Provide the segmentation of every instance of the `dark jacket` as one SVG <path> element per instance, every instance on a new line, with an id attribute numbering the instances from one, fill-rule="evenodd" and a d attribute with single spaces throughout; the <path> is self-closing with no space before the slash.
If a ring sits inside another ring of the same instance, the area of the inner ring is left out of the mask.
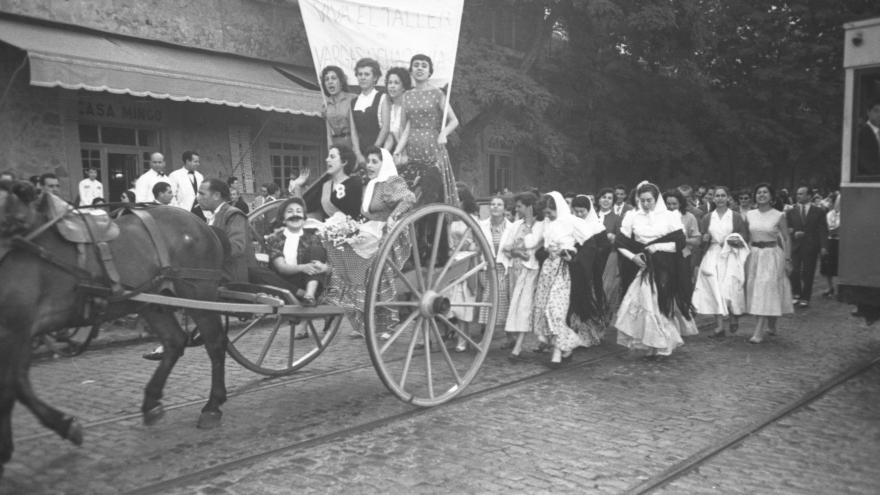
<path id="1" fill-rule="evenodd" d="M 800 212 L 801 204 L 795 204 L 786 214 L 786 218 L 789 229 L 791 233 L 792 251 L 818 252 L 820 248 L 827 248 L 828 240 L 828 232 L 826 214 L 825 210 L 814 205 L 810 205 L 806 218 L 803 218 Z M 801 231 L 806 234 L 799 239 L 796 238 L 795 233 Z"/>
<path id="2" fill-rule="evenodd" d="M 360 176 L 353 175 L 341 183 L 345 191 L 331 190 L 329 199 L 331 204 L 347 215 L 355 219 L 360 218 L 363 194 L 363 182 Z M 331 177 L 325 174 L 314 184 L 305 191 L 302 196 L 306 204 L 307 213 L 320 213 L 323 219 L 328 216 L 322 205 L 322 197 L 324 189 L 324 185 Z M 342 192 L 342 198 L 338 197 L 340 192 Z"/>
<path id="3" fill-rule="evenodd" d="M 854 169 L 854 175 L 880 175 L 880 143 L 873 131 L 865 122 L 859 126 L 857 148 L 858 152 Z"/>
<path id="4" fill-rule="evenodd" d="M 225 233 L 229 243 L 229 251 L 223 264 L 225 278 L 233 282 L 248 282 L 248 267 L 256 264 L 250 229 L 247 216 L 238 209 L 224 202 L 214 216 L 212 226 Z"/>

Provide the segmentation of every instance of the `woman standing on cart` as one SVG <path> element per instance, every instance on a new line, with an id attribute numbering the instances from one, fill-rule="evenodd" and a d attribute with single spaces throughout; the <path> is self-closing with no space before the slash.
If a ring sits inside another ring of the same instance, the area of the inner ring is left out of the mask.
<path id="1" fill-rule="evenodd" d="M 433 61 L 426 55 L 418 54 L 412 57 L 410 64 L 410 71 L 415 87 L 404 94 L 401 129 L 409 128 L 393 152 L 397 154 L 405 151 L 409 161 L 399 169 L 409 188 L 416 193 L 419 204 L 439 203 L 458 204 L 454 178 L 448 153 L 446 149 L 447 136 L 456 129 L 459 123 L 453 110 L 448 107 L 445 123 L 443 119 L 446 103 L 446 94 L 429 82 L 433 69 Z"/>
<path id="2" fill-rule="evenodd" d="M 386 233 L 415 203 L 415 196 L 407 187 L 405 182 L 398 174 L 391 155 L 386 149 L 372 147 L 367 150 L 367 175 L 370 179 L 364 190 L 361 206 L 361 213 L 366 222 L 359 225 L 357 234 L 336 246 L 328 246 L 328 256 L 332 269 L 330 288 L 326 298 L 329 303 L 344 308 L 357 336 L 363 336 L 364 330 L 363 306 L 365 301 L 368 271 Z M 397 313 L 387 308 L 377 308 L 379 328 L 390 328 L 397 320 Z M 401 235 L 399 245 L 394 248 L 395 263 L 401 268 L 409 254 L 408 238 Z M 393 273 L 383 279 L 380 289 L 382 300 L 394 299 Z M 330 226 L 334 220 L 325 223 Z"/>

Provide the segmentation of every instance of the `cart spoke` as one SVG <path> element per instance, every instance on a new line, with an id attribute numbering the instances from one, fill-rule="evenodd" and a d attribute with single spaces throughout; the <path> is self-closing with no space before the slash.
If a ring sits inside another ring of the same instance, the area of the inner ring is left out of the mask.
<path id="1" fill-rule="evenodd" d="M 419 312 L 414 311 L 404 320 L 393 333 L 386 343 L 382 347 L 380 350 L 380 354 L 384 354 L 390 345 L 391 346 L 406 328 L 408 326 L 419 316 Z"/>
<path id="2" fill-rule="evenodd" d="M 471 269 L 454 281 L 448 285 L 444 288 L 436 291 L 442 293 L 446 292 L 467 281 L 467 279 L 478 273 L 486 267 L 488 262 L 484 261 Z"/>
<path id="3" fill-rule="evenodd" d="M 461 386 L 462 381 L 454 364 L 446 346 L 444 345 L 440 345 L 440 348 L 443 355 L 444 359 L 452 372 L 458 386 Z M 438 339 L 442 342 L 442 337 L 439 329 L 437 325 L 436 320 L 432 319 L 429 321 L 432 330 Z"/>
<path id="4" fill-rule="evenodd" d="M 420 293 L 427 288 L 422 270 L 420 255 L 418 247 L 418 238 L 414 223 L 409 224 L 410 242 L 417 283 L 420 289 Z"/>
<path id="5" fill-rule="evenodd" d="M 296 329 L 296 325 L 291 321 L 289 321 L 289 341 L 288 352 L 287 367 L 290 368 L 293 366 L 294 358 L 294 345 Z"/>
<path id="6" fill-rule="evenodd" d="M 482 352 L 482 346 L 477 343 L 472 339 L 468 333 L 462 330 L 443 315 L 437 315 L 443 322 L 451 328 L 459 335 L 463 338 L 478 351 Z"/>
<path id="7" fill-rule="evenodd" d="M 442 231 L 444 217 L 444 213 L 440 212 L 436 214 L 437 218 L 434 234 L 432 241 L 431 256 L 427 267 L 428 271 L 427 276 L 427 286 L 432 288 L 433 276 L 433 271 L 435 267 L 440 244 L 441 244 L 440 239 L 443 232 Z"/>
<path id="8" fill-rule="evenodd" d="M 262 366 L 262 364 L 274 340 L 283 321 L 282 319 L 278 318 L 269 336 L 262 349 L 259 357 L 256 363 L 258 366 Z"/>
<path id="9" fill-rule="evenodd" d="M 463 307 L 492 307 L 493 305 L 492 303 L 486 302 L 472 301 L 474 302 L 466 301 L 462 301 L 454 302 L 450 301 L 450 306 L 454 307 L 458 306 Z"/>
<path id="10" fill-rule="evenodd" d="M 412 358 L 414 351 L 419 335 L 419 329 L 417 328 L 413 333 L 410 342 L 404 364 L 401 377 L 399 384 L 399 388 L 402 390 L 405 390 L 405 386 L 408 373 L 412 362 Z M 419 328 L 421 326 L 421 322 L 418 325 Z"/>
<path id="11" fill-rule="evenodd" d="M 307 326 L 309 334 L 311 335 L 315 341 L 318 348 L 321 349 L 325 346 L 321 339 L 316 328 L 314 326 L 312 319 L 306 321 Z M 329 322 L 325 320 L 325 334 L 329 326 Z"/>
<path id="12" fill-rule="evenodd" d="M 397 265 L 391 260 L 389 259 L 384 262 L 390 265 L 398 278 L 402 279 L 405 284 L 409 289 L 411 293 L 417 297 L 421 297 L 422 292 L 416 289 L 409 280 L 406 276 Z M 423 282 L 419 280 L 419 284 L 423 286 Z M 375 305 L 380 305 L 379 301 Z M 421 278 L 417 275 L 418 280 Z M 382 269 L 380 266 L 380 274 Z"/>
<path id="13" fill-rule="evenodd" d="M 432 288 L 436 289 L 436 286 L 440 284 L 446 274 L 453 264 L 454 264 L 456 255 L 460 252 L 465 242 L 467 242 L 469 239 L 468 235 L 463 235 L 456 246 L 453 251 L 440 273 L 434 281 L 434 285 Z"/>
<path id="14" fill-rule="evenodd" d="M 425 345 L 426 378 L 429 398 L 434 399 L 433 379 L 431 359 L 430 336 L 427 321 L 423 325 L 423 330 Z"/>
<path id="15" fill-rule="evenodd" d="M 231 343 L 234 344 L 243 336 L 256 326 L 259 323 L 263 321 L 263 317 L 257 317 L 254 321 L 250 323 L 242 330 L 232 338 L 230 340 Z"/>

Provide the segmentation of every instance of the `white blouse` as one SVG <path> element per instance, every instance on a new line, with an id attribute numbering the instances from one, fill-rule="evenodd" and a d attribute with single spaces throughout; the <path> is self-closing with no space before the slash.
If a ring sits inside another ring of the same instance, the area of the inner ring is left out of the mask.
<path id="1" fill-rule="evenodd" d="M 675 231 L 684 229 L 680 213 L 663 210 L 654 210 L 647 214 L 641 208 L 628 211 L 624 217 L 621 226 L 621 233 L 643 244 L 647 244 Z M 655 244 L 653 249 L 657 251 L 670 252 L 675 252 L 675 242 Z"/>

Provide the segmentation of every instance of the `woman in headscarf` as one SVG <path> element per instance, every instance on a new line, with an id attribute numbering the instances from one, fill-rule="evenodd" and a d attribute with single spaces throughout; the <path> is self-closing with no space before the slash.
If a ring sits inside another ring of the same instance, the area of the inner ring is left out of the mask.
<path id="1" fill-rule="evenodd" d="M 632 349 L 646 350 L 646 356 L 669 356 L 676 347 L 683 344 L 682 335 L 696 335 L 698 331 L 692 316 L 690 297 L 691 289 L 689 264 L 682 255 L 686 242 L 680 212 L 670 212 L 661 198 L 657 186 L 646 181 L 639 184 L 635 192 L 639 207 L 625 216 L 615 243 L 621 255 L 638 267 L 639 271 L 627 290 L 615 321 L 615 326 L 618 330 L 618 343 Z"/>
<path id="2" fill-rule="evenodd" d="M 508 337 L 508 342 L 515 341 L 511 354 L 511 360 L 517 360 L 521 354 L 525 333 L 532 331 L 531 322 L 531 314 L 534 302 L 534 296 L 540 268 L 535 252 L 543 245 L 543 230 L 544 224 L 538 208 L 538 196 L 531 192 L 524 192 L 516 195 L 514 201 L 518 218 L 508 230 L 509 234 L 501 242 L 502 261 L 512 286 L 510 304 L 504 329 Z"/>
<path id="3" fill-rule="evenodd" d="M 698 224 L 706 247 L 698 272 L 692 302 L 697 313 L 715 316 L 715 330 L 712 337 L 723 337 L 725 333 L 722 319 L 729 316 L 729 331 L 734 334 L 738 329 L 738 317 L 745 312 L 745 265 L 749 252 L 748 243 L 748 227 L 743 217 L 729 207 L 730 194 L 727 186 L 716 186 L 714 196 L 715 210 L 703 216 Z"/>
<path id="4" fill-rule="evenodd" d="M 532 313 L 532 326 L 541 343 L 552 346 L 551 364 L 559 364 L 563 358 L 568 358 L 576 347 L 592 345 L 588 336 L 579 334 L 569 326 L 571 281 L 569 265 L 577 254 L 577 246 L 605 229 L 599 222 L 592 226 L 585 221 L 572 215 L 568 205 L 560 193 L 553 191 L 544 197 L 544 247 L 549 257 L 543 262 L 537 284 L 534 307 Z"/>
<path id="5" fill-rule="evenodd" d="M 589 197 L 582 194 L 574 197 L 570 206 L 576 216 L 584 222 L 581 228 L 588 237 L 576 244 L 577 253 L 569 266 L 571 282 L 568 317 L 568 325 L 582 337 L 585 346 L 599 345 L 606 329 L 611 323 L 602 278 L 605 266 L 611 247 L 604 224 L 600 221 Z"/>
<path id="6" fill-rule="evenodd" d="M 353 327 L 356 336 L 362 336 L 364 331 L 363 310 L 368 280 L 367 273 L 386 233 L 415 203 L 415 197 L 407 187 L 403 179 L 399 177 L 391 153 L 382 148 L 372 147 L 366 150 L 366 170 L 369 181 L 364 188 L 361 213 L 366 222 L 359 225 L 358 234 L 341 247 L 328 247 L 328 257 L 333 268 L 330 285 L 327 296 L 327 301 L 347 310 L 347 315 Z M 407 236 L 400 236 L 398 245 L 394 249 L 394 262 L 401 268 L 409 252 Z M 397 320 L 396 312 L 383 308 L 377 308 L 377 317 L 380 321 L 380 328 L 390 328 Z M 393 274 L 389 273 L 380 287 L 380 297 L 384 300 L 392 300 L 394 296 Z M 339 216 L 329 218 L 325 225 L 332 225 Z M 390 266 L 386 264 L 386 269 L 391 270 Z"/>

